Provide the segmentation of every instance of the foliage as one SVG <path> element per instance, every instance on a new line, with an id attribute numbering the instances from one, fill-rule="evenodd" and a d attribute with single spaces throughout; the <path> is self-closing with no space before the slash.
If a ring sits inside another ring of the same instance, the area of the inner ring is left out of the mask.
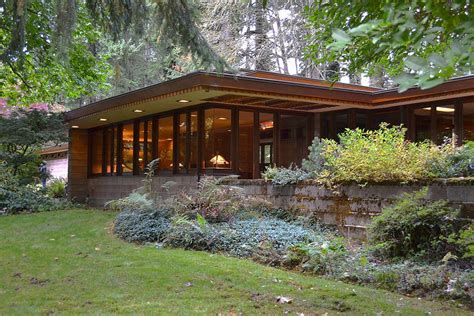
<path id="1" fill-rule="evenodd" d="M 438 147 L 438 154 L 432 156 L 428 163 L 428 167 L 436 177 L 442 178 L 446 178 L 468 176 L 474 176 L 474 147 L 471 142 L 461 147 L 455 147 L 449 140 L 444 144 Z"/>
<path id="2" fill-rule="evenodd" d="M 27 181 L 31 181 L 32 176 L 37 172 L 37 164 L 39 159 L 36 153 L 41 147 L 66 141 L 67 137 L 64 131 L 65 127 L 61 114 L 55 113 L 47 113 L 46 111 L 34 110 L 28 111 L 23 109 L 19 109 L 14 111 L 7 117 L 0 116 L 0 161 L 5 161 L 8 167 L 12 169 L 14 175 L 18 175 Z"/>
<path id="3" fill-rule="evenodd" d="M 298 225 L 292 224 L 278 219 L 264 218 L 260 219 L 234 220 L 228 223 L 208 224 L 199 224 L 198 221 L 182 220 L 175 220 L 170 230 L 165 239 L 165 245 L 173 247 L 181 247 L 186 249 L 205 250 L 215 252 L 224 252 L 239 257 L 250 257 L 261 256 L 263 251 L 267 250 L 267 257 L 259 259 L 271 261 L 281 260 L 287 248 L 296 244 L 308 241 L 312 239 L 312 231 L 304 228 Z"/>
<path id="4" fill-rule="evenodd" d="M 409 194 L 406 194 L 393 205 L 385 208 L 380 216 L 375 217 L 368 230 L 369 242 L 374 248 L 376 254 L 384 258 L 391 258 L 415 256 L 421 257 L 432 260 L 438 260 L 450 252 L 454 255 L 462 255 L 461 249 L 448 240 L 459 234 L 460 224 L 458 218 L 459 211 L 448 206 L 447 201 L 425 201 L 427 189 Z"/>
<path id="5" fill-rule="evenodd" d="M 121 238 L 129 242 L 137 242 L 137 243 L 158 241 L 162 239 L 169 228 L 169 221 L 165 218 L 155 213 L 127 212 L 127 211 L 119 214 L 116 218 L 114 228 L 114 233 Z"/>
<path id="6" fill-rule="evenodd" d="M 471 224 L 466 227 L 459 232 L 459 236 L 455 236 L 450 238 L 450 241 L 454 242 L 461 250 L 460 250 L 463 254 L 463 258 L 474 258 L 474 224 L 471 223 Z"/>
<path id="7" fill-rule="evenodd" d="M 425 89 L 435 86 L 452 77 L 471 73 L 473 69 L 474 35 L 473 7 L 469 1 L 462 0 L 442 3 L 435 1 L 350 1 L 341 0 L 331 1 L 319 0 L 313 2 L 307 12 L 310 24 L 315 31 L 311 33 L 309 51 L 309 55 L 317 63 L 329 63 L 335 61 L 347 66 L 346 73 L 355 74 L 367 71 L 371 75 L 383 69 L 392 76 L 399 76 L 396 80 L 399 85 L 399 90 L 403 91 L 416 84 Z M 326 48 L 331 49 L 325 54 L 319 53 Z"/>
<path id="8" fill-rule="evenodd" d="M 66 196 L 66 182 L 64 179 L 60 178 L 56 178 L 51 180 L 47 183 L 46 191 L 48 196 L 54 198 L 65 198 Z"/>
<path id="9" fill-rule="evenodd" d="M 236 176 L 229 176 L 217 178 L 204 176 L 199 181 L 197 190 L 189 190 L 180 192 L 164 202 L 167 209 L 176 214 L 181 214 L 193 219 L 199 214 L 205 218 L 209 222 L 217 222 L 228 221 L 235 217 L 239 212 L 271 206 L 268 201 L 258 198 L 246 197 L 242 188 L 236 186 L 225 184 L 229 179 L 234 179 Z"/>
<path id="10" fill-rule="evenodd" d="M 4 164 L 0 164 L 0 214 L 15 214 L 23 212 L 38 212 L 55 210 L 69 206 L 68 202 L 62 200 L 54 199 L 48 196 L 46 191 L 41 186 L 29 185 L 21 185 L 19 181 Z"/>
<path id="11" fill-rule="evenodd" d="M 262 177 L 267 181 L 271 181 L 274 185 L 282 185 L 295 184 L 310 178 L 311 174 L 304 170 L 294 165 L 290 165 L 290 168 L 280 167 L 267 167 L 265 171 L 262 173 Z"/>
<path id="12" fill-rule="evenodd" d="M 406 129 L 398 126 L 390 127 L 383 122 L 377 130 L 348 129 L 339 135 L 340 142 L 339 144 L 333 140 L 325 140 L 325 150 L 323 154 L 326 162 L 327 171 L 325 176 L 329 177 L 331 182 L 358 182 L 356 183 L 389 181 L 398 182 L 407 182 L 434 177 L 427 167 L 427 162 L 434 153 L 431 152 L 432 146 L 429 142 L 412 143 L 405 140 Z"/>
<path id="13" fill-rule="evenodd" d="M 320 140 L 319 137 L 315 137 L 312 142 L 311 146 L 309 148 L 309 154 L 307 159 L 303 159 L 302 164 L 302 169 L 314 175 L 317 175 L 323 170 L 325 162 L 323 154 L 325 147 L 325 143 Z"/>
<path id="14" fill-rule="evenodd" d="M 28 1 L 14 0 L 0 3 L 0 86 L 0 98 L 6 98 L 10 104 L 29 104 L 36 101 L 51 102 L 93 95 L 108 88 L 107 80 L 110 76 L 111 68 L 107 62 L 108 54 L 99 48 L 106 41 L 102 39 L 110 39 L 116 42 L 120 38 L 146 39 L 152 42 L 159 42 L 170 51 L 173 46 L 179 46 L 183 52 L 206 68 L 215 68 L 221 71 L 226 67 L 226 62 L 215 53 L 200 32 L 195 23 L 198 17 L 195 2 L 186 0 L 174 1 L 110 1 L 88 0 L 73 1 L 69 0 L 45 1 L 34 0 Z"/>

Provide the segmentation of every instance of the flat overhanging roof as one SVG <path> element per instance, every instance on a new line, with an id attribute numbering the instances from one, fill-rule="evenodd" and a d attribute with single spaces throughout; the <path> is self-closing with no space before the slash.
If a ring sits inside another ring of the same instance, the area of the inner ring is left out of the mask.
<path id="1" fill-rule="evenodd" d="M 81 128 L 88 128 L 141 117 L 171 110 L 205 103 L 226 104 L 233 104 L 246 107 L 287 110 L 302 112 L 322 112 L 348 108 L 359 108 L 368 109 L 389 107 L 410 104 L 430 102 L 437 102 L 455 99 L 474 100 L 474 76 L 468 76 L 452 79 L 434 88 L 427 90 L 416 88 L 400 93 L 395 89 L 387 90 L 341 83 L 331 84 L 320 80 L 260 71 L 252 71 L 242 74 L 195 72 L 178 78 L 98 101 L 66 113 L 66 120 L 71 125 L 77 125 Z M 107 118 L 104 123 L 99 118 Z M 181 103 L 182 99 L 190 102 Z"/>

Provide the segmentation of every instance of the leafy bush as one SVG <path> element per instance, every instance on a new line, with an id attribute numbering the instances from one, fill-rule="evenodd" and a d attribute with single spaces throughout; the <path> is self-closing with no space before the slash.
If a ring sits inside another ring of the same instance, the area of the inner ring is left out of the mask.
<path id="1" fill-rule="evenodd" d="M 147 213 L 127 212 L 122 212 L 116 217 L 114 228 L 114 233 L 121 238 L 129 242 L 138 242 L 138 243 L 159 241 L 163 239 L 170 226 L 169 220 L 157 213 L 151 214 Z"/>
<path id="2" fill-rule="evenodd" d="M 172 213 L 183 215 L 191 219 L 195 219 L 198 213 L 211 223 L 228 221 L 232 219 L 240 212 L 260 208 L 270 207 L 270 203 L 263 199 L 252 197 L 246 197 L 243 189 L 239 187 L 225 184 L 230 179 L 236 178 L 234 176 L 229 176 L 220 178 L 208 177 L 202 177 L 198 184 L 197 190 L 188 190 L 188 192 L 182 191 L 165 201 L 166 206 Z"/>
<path id="3" fill-rule="evenodd" d="M 21 185 L 19 181 L 4 164 L 0 164 L 0 213 L 9 214 L 14 214 L 24 212 L 33 212 L 50 211 L 68 207 L 69 204 L 66 200 L 54 199 L 48 196 L 46 191 L 41 186 L 29 185 Z"/>
<path id="4" fill-rule="evenodd" d="M 296 166 L 292 165 L 288 168 L 280 167 L 267 167 L 265 171 L 262 175 L 265 180 L 271 182 L 276 185 L 282 185 L 295 184 L 310 178 L 312 174 Z"/>
<path id="5" fill-rule="evenodd" d="M 326 162 L 326 175 L 332 183 L 349 182 L 357 182 L 357 183 L 390 181 L 395 182 L 407 182 L 434 177 L 427 168 L 428 161 L 433 154 L 432 150 L 433 146 L 428 142 L 412 143 L 405 140 L 406 129 L 398 126 L 388 127 L 387 123 L 382 123 L 379 129 L 375 130 L 348 129 L 339 135 L 340 144 L 333 140 L 324 140 L 326 146 L 323 155 Z"/>
<path id="6" fill-rule="evenodd" d="M 435 260 L 440 259 L 448 253 L 458 254 L 462 250 L 448 239 L 459 234 L 459 229 L 460 223 L 458 219 L 458 211 L 448 206 L 447 201 L 429 201 L 423 200 L 428 190 L 425 189 L 411 194 L 406 194 L 393 205 L 384 209 L 380 216 L 375 217 L 368 230 L 369 241 L 374 247 L 375 253 L 382 257 L 386 258 L 418 256 Z"/>
<path id="7" fill-rule="evenodd" d="M 428 162 L 429 164 L 429 168 L 436 177 L 441 178 L 446 178 L 466 176 L 474 176 L 474 142 L 469 142 L 465 145 L 461 147 L 455 147 L 448 139 L 443 145 L 438 147 L 438 154 L 432 156 Z"/>
<path id="8" fill-rule="evenodd" d="M 324 169 L 325 161 L 323 154 L 325 149 L 325 143 L 321 141 L 318 137 L 315 137 L 312 142 L 311 146 L 309 148 L 309 153 L 308 158 L 302 161 L 302 169 L 308 172 L 313 174 L 313 176 L 316 176 Z"/>
<path id="9" fill-rule="evenodd" d="M 52 179 L 47 185 L 46 189 L 47 195 L 53 198 L 65 198 L 66 196 L 66 182 L 64 179 L 60 178 L 55 178 L 57 179 Z"/>
<path id="10" fill-rule="evenodd" d="M 183 220 L 175 221 L 174 222 L 165 240 L 165 245 L 173 247 L 181 247 L 186 249 L 205 250 L 215 252 L 224 252 L 239 257 L 251 257 L 260 253 L 258 252 L 265 249 L 271 249 L 273 255 L 279 257 L 284 255 L 288 247 L 311 240 L 313 232 L 301 226 L 292 224 L 278 219 L 273 219 L 267 218 L 262 219 L 236 220 L 228 223 L 210 224 L 200 224 L 196 221 Z M 266 258 L 272 260 L 278 258 Z"/>

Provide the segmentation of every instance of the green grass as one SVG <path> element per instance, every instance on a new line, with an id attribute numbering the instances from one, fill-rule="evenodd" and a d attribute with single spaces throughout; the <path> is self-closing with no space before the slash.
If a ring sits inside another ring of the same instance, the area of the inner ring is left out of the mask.
<path id="1" fill-rule="evenodd" d="M 0 314 L 43 314 L 50 313 L 73 314 L 81 313 L 108 314 L 197 314 L 282 314 L 287 311 L 293 315 L 298 312 L 308 315 L 327 312 L 331 315 L 336 313 L 351 314 L 427 314 L 468 314 L 465 310 L 457 309 L 446 302 L 433 302 L 406 297 L 385 291 L 352 285 L 270 268 L 248 261 L 208 253 L 178 250 L 158 250 L 151 246 L 136 246 L 116 239 L 110 232 L 115 213 L 86 210 L 67 211 L 0 217 Z M 292 304 L 276 304 L 275 297 L 280 295 L 293 298 Z"/>

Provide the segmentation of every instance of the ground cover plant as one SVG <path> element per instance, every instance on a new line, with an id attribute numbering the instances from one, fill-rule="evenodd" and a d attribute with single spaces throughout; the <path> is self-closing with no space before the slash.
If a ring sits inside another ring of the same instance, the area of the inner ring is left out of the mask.
<path id="1" fill-rule="evenodd" d="M 189 314 L 205 315 L 226 314 L 262 315 L 297 314 L 386 314 L 421 315 L 429 312 L 433 315 L 469 315 L 468 311 L 456 307 L 452 304 L 407 297 L 386 291 L 332 281 L 322 278 L 277 269 L 244 260 L 203 252 L 174 249 L 156 249 L 154 244 L 139 246 L 121 241 L 110 233 L 111 226 L 117 213 L 92 210 L 73 210 L 0 217 L 0 230 L 2 238 L 0 245 L 0 315 L 21 314 L 172 314 L 176 315 Z M 276 303 L 279 295 L 291 299 L 291 304 Z"/>
<path id="2" fill-rule="evenodd" d="M 152 242 L 159 248 L 179 248 L 225 254 L 241 258 L 248 258 L 258 262 L 278 267 L 312 273 L 350 282 L 369 284 L 412 295 L 458 299 L 463 302 L 471 302 L 474 297 L 472 267 L 473 263 L 469 255 L 472 250 L 472 231 L 467 223 L 458 221 L 458 212 L 443 202 L 424 202 L 425 191 L 404 197 L 375 220 L 370 229 L 369 244 L 356 247 L 336 232 L 326 227 L 321 226 L 307 218 L 302 218 L 287 211 L 274 209 L 268 202 L 238 203 L 245 199 L 241 190 L 234 190 L 226 184 L 225 179 L 203 178 L 197 190 L 185 193 L 180 193 L 165 199 L 153 199 L 147 190 L 151 190 L 152 177 L 147 177 L 144 186 L 126 198 L 110 202 L 120 212 L 115 221 L 114 232 L 121 238 L 128 241 L 141 243 Z"/>
<path id="3" fill-rule="evenodd" d="M 422 181 L 431 181 L 432 179 L 474 176 L 474 143 L 470 142 L 460 147 L 455 147 L 453 141 L 448 139 L 441 145 L 437 146 L 428 141 L 422 142 L 413 142 L 407 141 L 405 135 L 406 129 L 400 126 L 389 126 L 383 122 L 377 130 L 349 129 L 338 135 L 339 141 L 315 138 L 312 144 L 308 158 L 303 161 L 301 168 L 293 166 L 289 168 L 275 167 L 268 168 L 263 174 L 263 178 L 277 185 L 293 184 L 306 180 L 314 180 L 319 183 L 331 186 L 343 183 L 357 183 L 361 184 L 387 182 L 404 183 Z"/>

